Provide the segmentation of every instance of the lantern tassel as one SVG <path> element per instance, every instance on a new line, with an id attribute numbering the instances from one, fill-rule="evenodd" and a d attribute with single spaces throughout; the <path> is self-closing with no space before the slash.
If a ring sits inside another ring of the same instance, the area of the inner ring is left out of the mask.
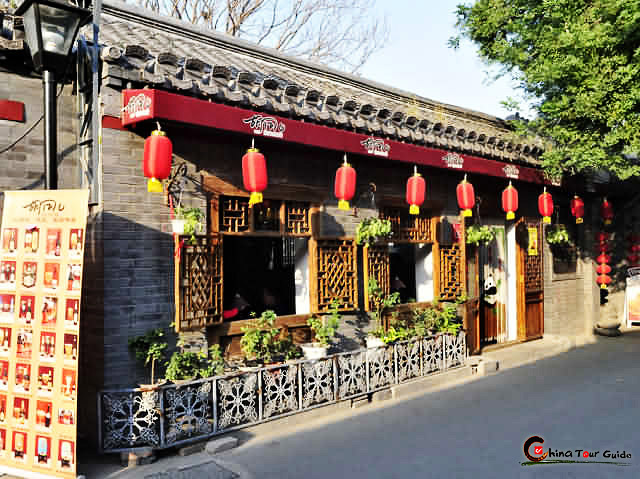
<path id="1" fill-rule="evenodd" d="M 515 213 L 513 211 L 509 211 L 508 213 L 507 211 L 506 218 L 507 220 L 511 220 L 515 219 Z"/>
<path id="2" fill-rule="evenodd" d="M 544 216 L 543 219 L 543 223 L 546 224 L 551 224 L 551 217 L 547 216 Z"/>
<path id="3" fill-rule="evenodd" d="M 607 289 L 607 285 L 604 283 L 602 283 L 600 287 L 600 288 L 605 290 Z"/>
<path id="4" fill-rule="evenodd" d="M 606 219 L 604 222 L 605 225 L 609 225 L 613 222 L 609 219 Z"/>
<path id="5" fill-rule="evenodd" d="M 263 199 L 263 194 L 260 192 L 252 192 L 250 196 L 249 203 L 249 207 L 253 206 L 255 204 L 262 203 Z"/>
<path id="6" fill-rule="evenodd" d="M 348 210 L 350 209 L 349 204 L 349 202 L 345 200 L 339 200 L 338 204 L 338 208 L 341 210 Z"/>
<path id="7" fill-rule="evenodd" d="M 577 217 L 575 221 L 576 224 L 582 224 L 583 222 L 583 218 L 579 217 Z"/>
<path id="8" fill-rule="evenodd" d="M 410 205 L 409 213 L 412 215 L 418 215 L 419 213 L 419 206 L 415 204 L 411 204 L 413 205 Z"/>
<path id="9" fill-rule="evenodd" d="M 472 210 L 470 209 L 463 209 L 462 212 L 462 216 L 465 217 L 472 217 Z"/>
<path id="10" fill-rule="evenodd" d="M 163 187 L 162 182 L 155 178 L 150 178 L 147 185 L 148 187 L 148 192 L 162 193 L 163 191 Z"/>

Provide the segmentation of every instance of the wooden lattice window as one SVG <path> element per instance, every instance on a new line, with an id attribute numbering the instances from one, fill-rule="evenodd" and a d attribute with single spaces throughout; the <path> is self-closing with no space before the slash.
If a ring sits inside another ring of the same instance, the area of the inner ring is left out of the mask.
<path id="1" fill-rule="evenodd" d="M 310 241 L 310 252 L 312 260 L 311 266 L 312 306 L 312 312 L 328 312 L 331 303 L 335 298 L 340 302 L 342 310 L 354 310 L 358 308 L 357 268 L 356 246 L 354 240 L 340 239 L 320 239 Z"/>
<path id="2" fill-rule="evenodd" d="M 542 241 L 541 226 L 539 223 L 531 222 L 526 222 L 527 230 L 535 228 L 537 231 L 537 254 L 525 254 L 524 266 L 525 274 L 525 291 L 528 292 L 539 291 L 543 289 Z"/>
<path id="3" fill-rule="evenodd" d="M 433 241 L 433 232 L 431 215 L 428 210 L 422 208 L 419 215 L 410 215 L 407 207 L 386 207 L 381 209 L 380 214 L 380 219 L 387 219 L 391 221 L 394 240 L 411 242 L 424 243 Z"/>
<path id="4" fill-rule="evenodd" d="M 454 301 L 463 293 L 462 264 L 462 257 L 460 243 L 455 243 L 450 245 L 438 245 L 438 261 L 437 265 L 438 273 L 438 283 L 439 299 L 446 301 Z"/>
<path id="5" fill-rule="evenodd" d="M 310 210 L 310 206 L 308 203 L 298 202 L 291 202 L 287 201 L 285 204 L 285 233 L 300 235 L 311 233 Z"/>
<path id="6" fill-rule="evenodd" d="M 176 274 L 179 282 L 176 300 L 176 330 L 183 331 L 199 329 L 205 326 L 221 323 L 223 318 L 222 247 L 222 237 L 215 235 L 197 235 L 193 244 L 190 236 L 179 237 L 179 241 L 183 243 L 180 252 L 180 261 L 176 263 Z"/>
<path id="7" fill-rule="evenodd" d="M 374 278 L 379 286 L 383 289 L 385 295 L 390 294 L 390 268 L 389 251 L 387 245 L 381 246 L 375 245 L 373 246 L 364 246 L 363 251 L 364 289 L 365 299 L 365 310 L 369 311 L 373 309 L 372 298 L 369 297 L 368 291 L 370 278 Z"/>
<path id="8" fill-rule="evenodd" d="M 220 202 L 222 206 L 220 213 L 220 232 L 233 233 L 244 232 L 248 231 L 250 226 L 249 215 L 249 203 L 248 198 L 236 197 L 222 197 Z"/>

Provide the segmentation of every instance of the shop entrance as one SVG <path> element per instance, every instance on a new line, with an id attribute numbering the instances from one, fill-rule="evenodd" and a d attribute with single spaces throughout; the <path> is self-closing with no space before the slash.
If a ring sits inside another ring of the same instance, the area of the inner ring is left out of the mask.
<path id="1" fill-rule="evenodd" d="M 542 337 L 544 328 L 544 297 L 542 249 L 542 229 L 539 220 L 521 219 L 516 228 L 517 248 L 517 275 L 518 279 L 517 292 L 517 308 L 518 312 L 517 331 L 517 338 L 521 340 L 528 340 Z"/>

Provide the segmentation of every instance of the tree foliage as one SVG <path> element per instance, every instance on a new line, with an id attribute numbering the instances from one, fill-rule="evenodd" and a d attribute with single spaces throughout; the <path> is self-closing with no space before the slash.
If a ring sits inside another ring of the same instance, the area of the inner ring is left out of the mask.
<path id="1" fill-rule="evenodd" d="M 585 172 L 605 170 L 623 179 L 640 173 L 637 156 L 640 151 L 640 0 L 479 0 L 471 5 L 457 5 L 457 26 L 462 35 L 473 41 L 479 48 L 479 54 L 487 63 L 501 66 L 500 74 L 510 74 L 516 79 L 538 115 L 533 121 L 517 123 L 518 131 L 536 134 L 547 140 L 542 163 L 551 174 Z M 455 47 L 460 41 L 455 37 L 450 43 Z"/>
<path id="2" fill-rule="evenodd" d="M 189 22 L 249 40 L 255 43 L 274 48 L 289 54 L 357 73 L 373 53 L 379 50 L 387 39 L 387 28 L 384 20 L 375 13 L 376 2 L 365 0 L 134 0 L 142 7 Z"/>

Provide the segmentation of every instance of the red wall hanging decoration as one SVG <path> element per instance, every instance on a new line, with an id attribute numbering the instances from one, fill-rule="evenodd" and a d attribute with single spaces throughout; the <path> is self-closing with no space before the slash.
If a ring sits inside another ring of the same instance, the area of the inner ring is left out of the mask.
<path id="1" fill-rule="evenodd" d="M 604 225 L 610 225 L 614 217 L 613 207 L 606 197 L 605 197 L 601 206 L 601 216 L 604 221 Z"/>
<path id="2" fill-rule="evenodd" d="M 511 220 L 515 218 L 515 213 L 518 208 L 518 194 L 517 190 L 513 187 L 511 182 L 509 182 L 509 185 L 503 190 L 502 195 L 502 207 L 506 215 L 506 219 Z"/>
<path id="3" fill-rule="evenodd" d="M 584 202 L 578 195 L 574 195 L 574 197 L 571 201 L 570 206 L 572 215 L 575 219 L 575 224 L 582 224 L 584 215 Z"/>
<path id="4" fill-rule="evenodd" d="M 538 199 L 538 206 L 540 215 L 543 217 L 543 223 L 547 224 L 551 224 L 551 216 L 553 212 L 553 202 L 552 195 L 546 191 L 546 186 L 541 194 Z"/>
<path id="5" fill-rule="evenodd" d="M 344 158 L 344 163 L 336 172 L 334 190 L 335 196 L 339 199 L 338 208 L 342 210 L 349 210 L 349 202 L 355 194 L 356 180 L 356 171 L 347 161 L 347 157 L 345 153 Z"/>
<path id="6" fill-rule="evenodd" d="M 250 207 L 263 201 L 263 196 L 262 192 L 267 188 L 268 180 L 266 162 L 264 155 L 260 153 L 258 149 L 254 148 L 254 142 L 252 138 L 252 146 L 242 158 L 242 167 L 244 188 L 251 192 L 249 202 Z"/>
<path id="7" fill-rule="evenodd" d="M 601 264 L 597 267 L 596 272 L 600 275 L 607 274 L 611 272 L 611 267 L 608 265 L 604 263 L 602 264 Z"/>
<path id="8" fill-rule="evenodd" d="M 604 274 L 597 276 L 597 283 L 600 285 L 601 289 L 607 289 L 607 286 L 612 282 L 611 277 L 605 274 Z"/>
<path id="9" fill-rule="evenodd" d="M 407 180 L 406 191 L 406 202 L 410 205 L 409 212 L 412 215 L 418 215 L 420 206 L 422 205 L 425 199 L 426 183 L 424 179 L 417 171 L 417 167 L 414 166 L 414 175 Z"/>
<path id="10" fill-rule="evenodd" d="M 458 204 L 460 209 L 462 210 L 461 213 L 463 217 L 472 217 L 472 209 L 475 204 L 475 195 L 474 190 L 472 184 L 467 181 L 467 176 L 465 173 L 464 179 L 457 185 L 456 192 Z"/>
<path id="11" fill-rule="evenodd" d="M 157 130 L 152 131 L 151 135 L 145 140 L 144 148 L 143 175 L 149 179 L 147 184 L 148 192 L 162 192 L 163 188 L 161 180 L 168 178 L 171 172 L 172 154 L 172 143 L 161 128 L 159 123 L 157 123 Z"/>

